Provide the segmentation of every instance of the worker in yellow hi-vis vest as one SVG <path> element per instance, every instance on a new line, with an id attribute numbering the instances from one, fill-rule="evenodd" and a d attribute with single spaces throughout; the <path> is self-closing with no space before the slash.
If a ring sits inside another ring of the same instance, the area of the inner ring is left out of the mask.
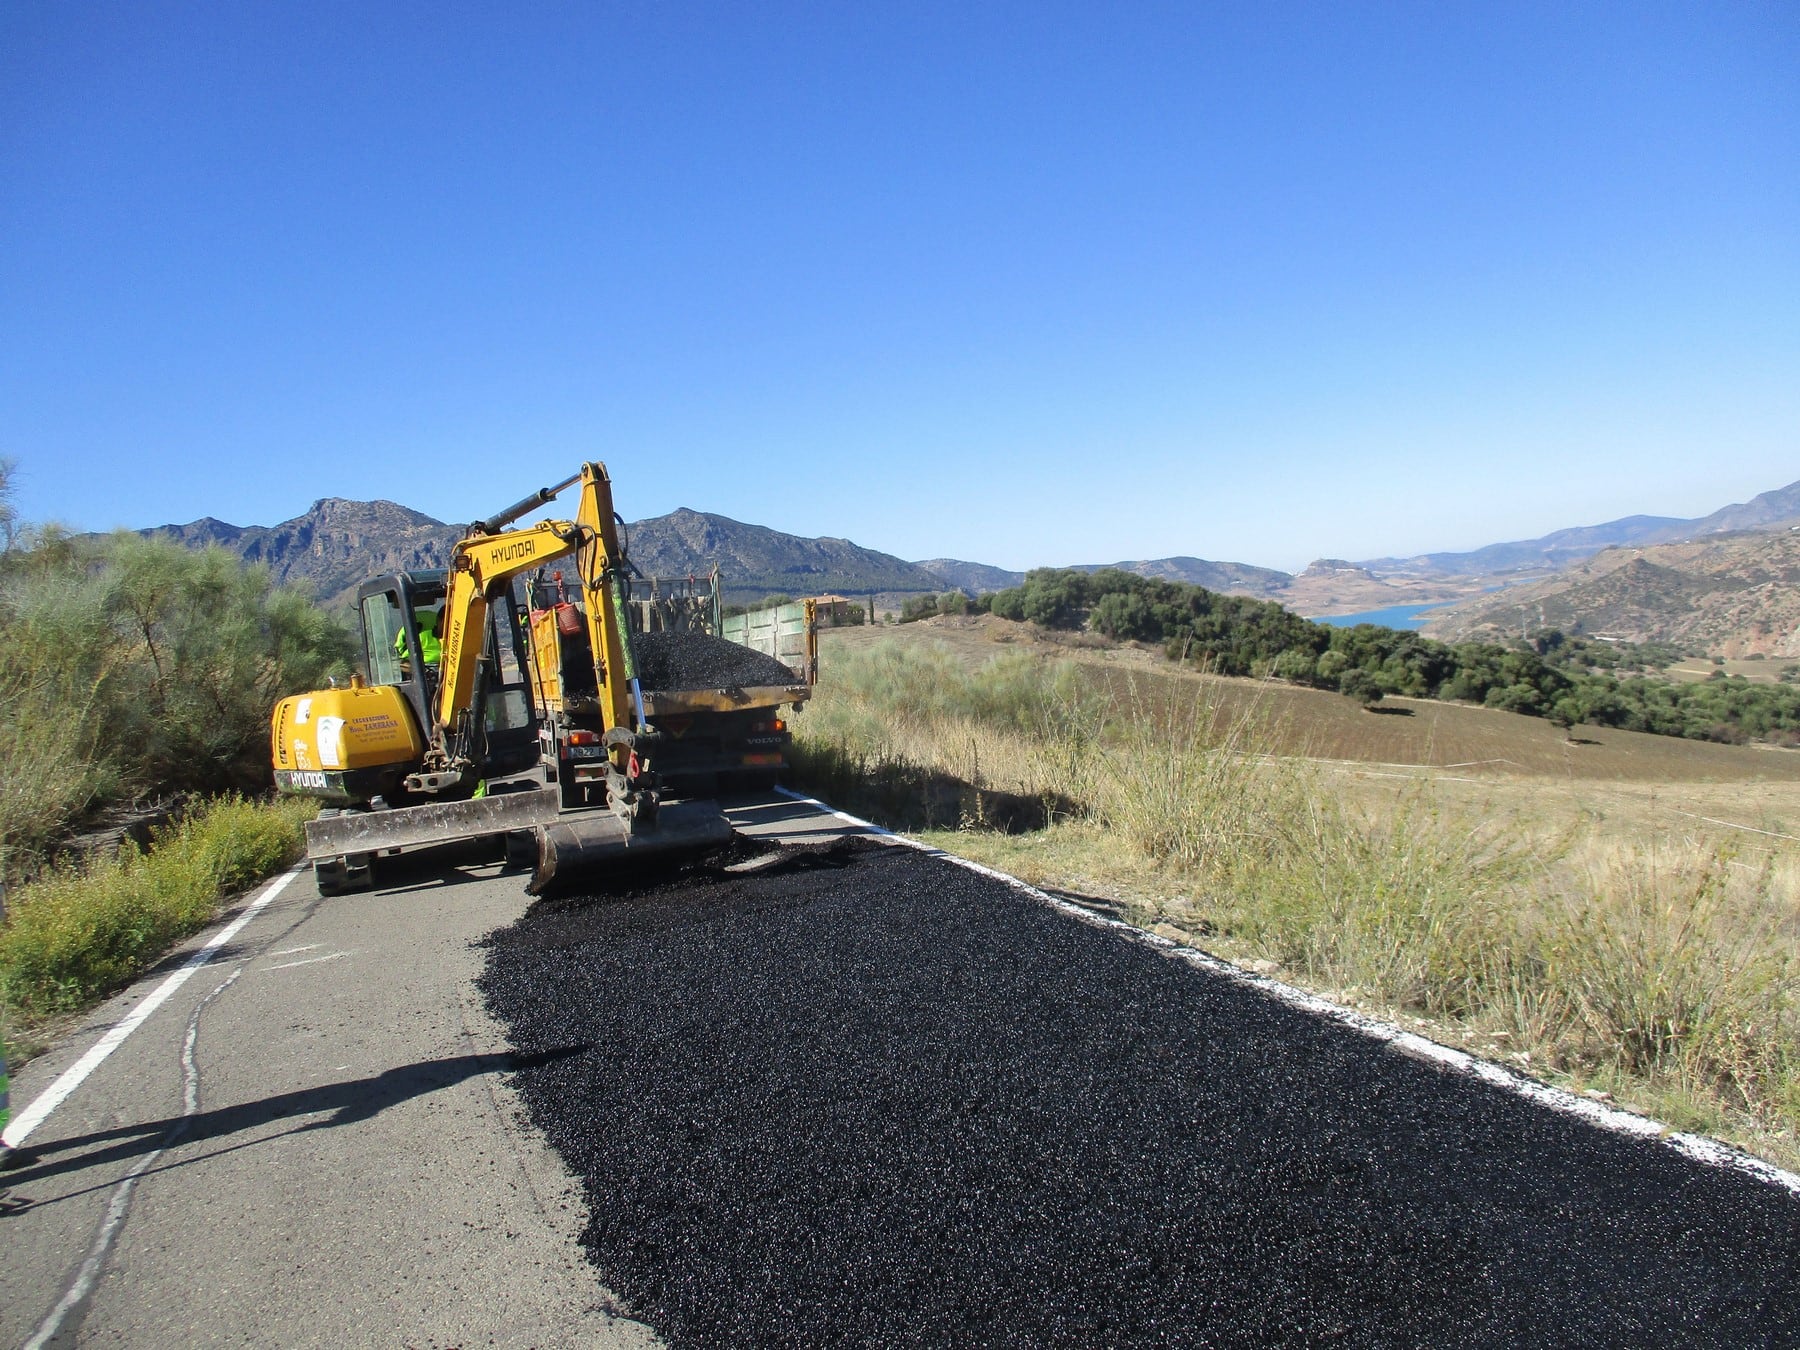
<path id="1" fill-rule="evenodd" d="M 427 666 L 437 667 L 441 661 L 441 641 L 437 631 L 439 612 L 434 609 L 421 608 L 415 611 L 415 620 L 418 632 L 421 657 Z M 406 635 L 403 631 L 396 635 L 395 650 L 403 661 L 408 658 Z"/>

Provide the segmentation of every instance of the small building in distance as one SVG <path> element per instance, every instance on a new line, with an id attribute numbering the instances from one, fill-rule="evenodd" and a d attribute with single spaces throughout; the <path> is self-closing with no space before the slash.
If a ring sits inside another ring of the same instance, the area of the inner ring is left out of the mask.
<path id="1" fill-rule="evenodd" d="M 835 594 L 825 594 L 811 597 L 815 608 L 815 620 L 821 626 L 850 626 L 865 622 L 863 606 L 843 596 Z"/>

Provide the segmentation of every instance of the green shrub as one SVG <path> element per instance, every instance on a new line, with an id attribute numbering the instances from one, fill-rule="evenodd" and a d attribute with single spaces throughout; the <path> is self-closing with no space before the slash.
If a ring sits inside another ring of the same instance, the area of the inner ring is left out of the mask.
<path id="1" fill-rule="evenodd" d="M 59 837 L 94 804 L 135 794 L 257 792 L 268 785 L 268 716 L 279 696 L 321 685 L 329 673 L 347 670 L 352 640 L 335 619 L 298 593 L 272 586 L 266 568 L 244 566 L 222 550 L 190 551 L 173 542 L 122 533 L 85 551 L 54 530 L 44 530 L 28 548 L 12 550 L 0 568 L 0 876 L 15 881 L 38 867 Z"/>
<path id="2" fill-rule="evenodd" d="M 0 938 L 0 999 L 31 1017 L 73 1009 L 134 979 L 176 941 L 211 921 L 220 901 L 276 871 L 300 853 L 303 821 L 311 814 L 311 804 L 290 800 L 266 806 L 226 797 L 155 835 L 147 853 L 127 844 L 116 856 L 60 867 L 12 892 Z"/>

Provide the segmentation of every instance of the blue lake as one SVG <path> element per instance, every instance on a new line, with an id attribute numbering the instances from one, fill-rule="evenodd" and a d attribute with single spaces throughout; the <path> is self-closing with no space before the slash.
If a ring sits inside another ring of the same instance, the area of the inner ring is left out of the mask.
<path id="1" fill-rule="evenodd" d="M 1395 629 L 1420 629 L 1427 620 L 1423 617 L 1429 611 L 1442 607 L 1445 602 L 1436 602 L 1429 604 L 1403 605 L 1350 614 L 1316 617 L 1313 621 L 1337 627 L 1353 627 L 1359 624 L 1368 623 Z"/>

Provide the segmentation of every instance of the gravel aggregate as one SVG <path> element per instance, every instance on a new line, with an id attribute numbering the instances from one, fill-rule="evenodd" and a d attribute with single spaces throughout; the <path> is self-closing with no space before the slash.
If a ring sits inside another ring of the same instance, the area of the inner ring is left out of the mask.
<path id="1" fill-rule="evenodd" d="M 765 654 L 711 635 L 698 633 L 669 631 L 633 634 L 633 654 L 642 687 L 647 690 L 666 691 L 794 684 L 797 677 L 786 665 Z"/>
<path id="2" fill-rule="evenodd" d="M 1781 1346 L 1800 1344 L 1800 1201 L 1742 1174 L 1697 1165 L 1655 1142 L 1616 1136 L 1427 1064 L 926 854 L 863 842 L 797 853 L 773 870 L 735 877 L 703 866 L 537 907 L 491 938 L 480 988 L 521 1054 L 586 1047 L 516 1075 L 531 1117 L 586 1187 L 592 1218 L 582 1242 L 603 1283 L 675 1346 L 1458 1346 L 1462 1345 Z"/>

